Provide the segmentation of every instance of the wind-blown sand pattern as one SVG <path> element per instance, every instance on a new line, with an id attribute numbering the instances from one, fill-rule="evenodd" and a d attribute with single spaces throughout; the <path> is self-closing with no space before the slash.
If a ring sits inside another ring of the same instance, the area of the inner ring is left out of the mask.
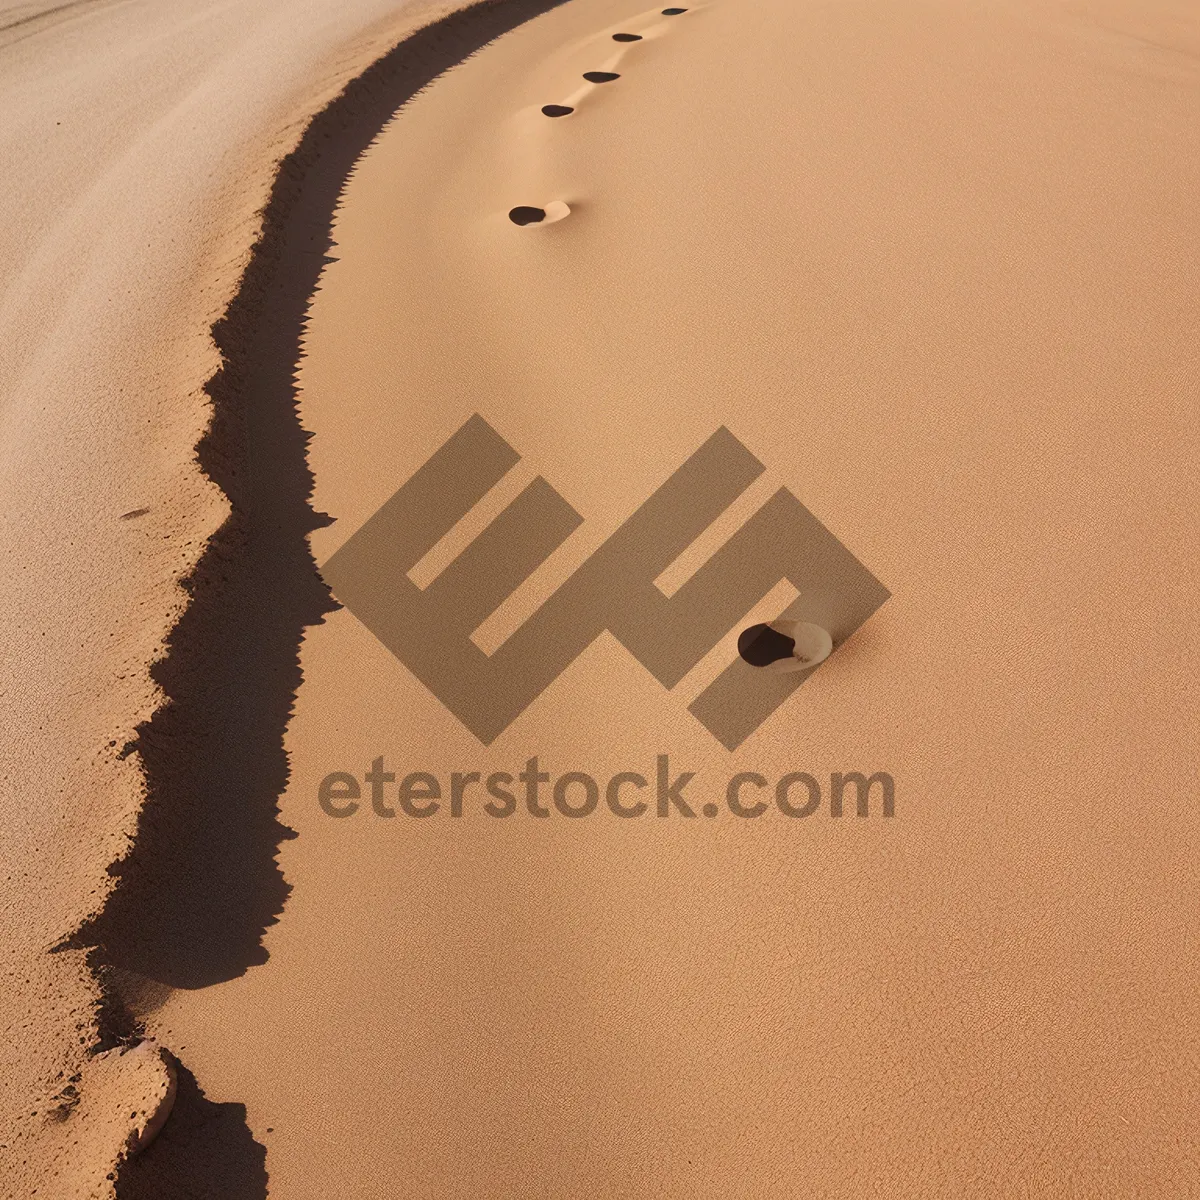
<path id="1" fill-rule="evenodd" d="M 11 1195 L 232 1196 L 1174 1196 L 1200 1195 L 1193 1112 L 1200 1071 L 1197 1012 L 1197 412 L 1200 20 L 1190 4 L 712 0 L 677 11 L 607 0 L 503 2 L 448 17 L 381 57 L 402 33 L 448 9 L 379 5 L 320 32 L 238 133 L 222 196 L 189 218 L 152 189 L 143 202 L 187 232 L 120 321 L 103 313 L 130 255 L 97 233 L 131 176 L 110 169 L 26 256 L 14 236 L 0 320 L 13 348 L 2 366 L 4 753 L 7 1046 L 1 1097 Z M 782 487 L 794 494 L 892 593 L 870 620 L 731 753 L 688 710 L 730 660 L 739 627 L 779 616 L 796 594 L 781 583 L 670 689 L 604 633 L 485 747 L 331 594 L 319 570 L 476 413 L 522 460 L 408 575 L 428 589 L 538 475 L 582 518 L 472 634 L 492 654 L 722 425 L 766 470 L 656 584 L 672 596 Z M 660 754 L 704 802 L 734 773 L 885 771 L 895 778 L 895 815 L 785 817 L 485 816 L 481 786 L 427 820 L 376 816 L 367 784 L 351 818 L 323 814 L 317 791 L 330 772 L 457 773 L 519 772 L 534 754 L 548 774 L 639 772 L 653 784 Z M 274 156 L 299 143 L 275 180 L 256 253 L 246 256 Z M 77 259 L 78 285 L 56 292 L 45 281 Z M 310 125 L 304 122 L 352 75 L 360 78 Z"/>

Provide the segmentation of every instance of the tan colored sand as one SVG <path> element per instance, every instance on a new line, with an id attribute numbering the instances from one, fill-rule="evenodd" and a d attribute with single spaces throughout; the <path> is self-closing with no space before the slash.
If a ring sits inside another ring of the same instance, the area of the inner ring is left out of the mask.
<path id="1" fill-rule="evenodd" d="M 113 1163 L 163 1092 L 168 1076 L 154 1057 L 89 1053 L 113 1034 L 82 951 L 49 952 L 101 906 L 110 883 L 107 866 L 127 849 L 144 786 L 137 756 L 118 754 L 162 699 L 148 670 L 185 601 L 178 583 L 227 513 L 227 504 L 196 464 L 196 443 L 210 416 L 202 387 L 219 362 L 208 330 L 236 287 L 279 156 L 294 144 L 307 117 L 417 22 L 452 6 L 387 0 L 295 4 L 272 0 L 233 5 L 213 0 L 70 4 L 1 0 L 0 7 L 0 581 L 0 1196 L 61 1198 L 111 1194 Z"/>
<path id="2" fill-rule="evenodd" d="M 1197 227 L 1200 27 L 1187 3 L 712 1 L 671 22 L 624 0 L 573 0 L 492 45 L 409 104 L 355 171 L 335 225 L 336 249 L 311 312 L 300 379 L 319 508 L 338 518 L 312 540 L 322 562 L 474 411 L 483 415 L 586 519 L 580 529 L 479 636 L 493 646 L 722 423 L 765 462 L 768 489 L 786 484 L 890 587 L 894 598 L 756 734 L 730 755 L 686 712 L 729 644 L 668 693 L 610 637 L 602 637 L 490 747 L 484 748 L 345 610 L 308 632 L 294 722 L 281 868 L 294 890 L 260 965 L 230 983 L 173 995 L 150 1019 L 219 1101 L 244 1103 L 278 1198 L 429 1196 L 1200 1196 L 1195 1130 L 1198 1079 L 1197 926 Z M 706 799 L 734 772 L 889 770 L 897 784 L 895 819 L 549 819 L 325 817 L 316 805 L 319 780 L 336 769 L 362 774 L 379 754 L 394 771 L 512 770 L 536 753 L 552 772 L 647 770 L 665 752 Z M 558 199 L 573 213 L 551 228 L 515 228 L 506 210 Z M 537 110 L 577 94 L 582 70 L 620 71 L 561 121 Z M 647 35 L 624 52 L 610 38 L 622 29 Z"/>

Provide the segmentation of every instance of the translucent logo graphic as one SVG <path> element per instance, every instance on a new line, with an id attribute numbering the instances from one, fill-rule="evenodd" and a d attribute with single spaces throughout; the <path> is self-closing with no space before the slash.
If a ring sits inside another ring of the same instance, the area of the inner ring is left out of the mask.
<path id="1" fill-rule="evenodd" d="M 817 623 L 830 632 L 837 647 L 853 634 L 886 600 L 890 593 L 786 487 L 778 490 L 670 597 L 653 582 L 764 472 L 764 466 L 724 426 L 717 430 L 491 655 L 478 648 L 470 636 L 584 520 L 543 477 L 536 478 L 424 589 L 409 579 L 409 571 L 520 461 L 517 452 L 477 414 L 472 417 L 327 561 L 322 572 L 338 600 L 360 621 L 486 746 L 496 739 L 598 637 L 607 630 L 665 689 L 671 689 L 781 581 L 788 580 L 800 595 L 779 617 Z M 735 657 L 689 706 L 689 711 L 726 749 L 734 750 L 821 666 L 792 673 L 767 672 Z"/>

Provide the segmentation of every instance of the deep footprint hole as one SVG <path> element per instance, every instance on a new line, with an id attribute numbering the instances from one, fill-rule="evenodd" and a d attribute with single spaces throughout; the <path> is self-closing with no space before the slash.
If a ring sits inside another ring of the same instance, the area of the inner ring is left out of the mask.
<path id="1" fill-rule="evenodd" d="M 594 83 L 603 83 L 615 80 L 620 77 L 618 73 L 601 71 L 588 71 L 583 74 L 583 78 L 588 81 Z"/>
<path id="2" fill-rule="evenodd" d="M 546 215 L 544 209 L 531 206 L 517 206 L 509 211 L 509 218 L 515 224 L 523 226 L 543 221 Z"/>
<path id="3" fill-rule="evenodd" d="M 615 42 L 634 42 L 642 40 L 642 35 L 627 33 L 617 33 L 611 36 Z"/>
<path id="4" fill-rule="evenodd" d="M 561 117 L 569 114 L 574 111 L 573 107 L 557 104 L 547 104 L 541 108 L 541 112 L 548 117 Z"/>
<path id="5" fill-rule="evenodd" d="M 669 7 L 662 10 L 662 15 L 679 15 L 688 11 L 686 8 L 678 7 Z"/>

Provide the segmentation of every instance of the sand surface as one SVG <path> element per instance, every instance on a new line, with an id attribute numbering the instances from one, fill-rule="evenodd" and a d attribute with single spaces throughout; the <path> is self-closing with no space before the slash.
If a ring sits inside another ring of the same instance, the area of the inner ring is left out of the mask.
<path id="1" fill-rule="evenodd" d="M 147 1004 L 149 1028 L 185 1060 L 216 1102 L 244 1104 L 276 1197 L 483 1196 L 1200 1196 L 1194 1135 L 1197 1056 L 1196 598 L 1198 22 L 1187 4 L 715 2 L 670 19 L 625 0 L 572 0 L 505 36 L 406 105 L 354 170 L 334 219 L 332 253 L 310 311 L 297 384 L 317 510 L 336 519 L 311 535 L 323 565 L 476 413 L 522 460 L 410 573 L 425 588 L 539 475 L 582 518 L 519 587 L 502 556 L 445 588 L 484 651 L 497 650 L 721 426 L 766 468 L 740 499 L 657 582 L 672 595 L 782 487 L 796 495 L 893 595 L 786 703 L 730 753 L 688 709 L 728 664 L 740 624 L 779 615 L 796 591 L 772 587 L 670 688 L 606 632 L 485 745 L 345 607 L 306 631 L 289 751 L 279 868 L 292 892 L 249 970 L 206 987 L 195 964 L 126 953 L 126 965 L 184 986 Z M 479 786 L 425 820 L 404 815 L 390 779 L 377 817 L 364 776 L 379 756 L 392 774 L 518 773 L 535 754 L 548 774 L 638 772 L 650 781 L 650 814 L 490 818 Z M 812 817 L 737 819 L 723 804 L 728 779 L 857 771 L 895 778 L 895 816 L 831 816 L 828 791 Z M 718 817 L 653 814 L 659 754 Z M 360 780 L 359 809 L 344 820 L 324 814 L 317 793 L 331 771 Z M 368 582 L 387 594 L 412 564 L 400 543 Z M 510 208 L 568 205 L 556 223 L 516 227 Z M 276 581 L 281 595 L 312 585 L 303 562 Z M 588 88 L 589 69 L 621 76 Z"/>
<path id="2" fill-rule="evenodd" d="M 112 1162 L 161 1095 L 166 1079 L 155 1055 L 88 1054 L 132 1032 L 130 1022 L 102 994 L 79 949 L 50 954 L 101 906 L 112 881 L 106 870 L 129 846 L 144 789 L 144 755 L 121 753 L 163 699 L 149 668 L 187 600 L 179 585 L 229 512 L 228 501 L 196 464 L 196 445 L 211 416 L 203 386 L 221 361 L 208 330 L 236 290 L 278 159 L 295 144 L 308 117 L 414 25 L 453 6 L 414 0 L 249 0 L 95 0 L 67 3 L 0 1 L 0 711 L 0 1196 L 110 1195 Z"/>
<path id="3" fill-rule="evenodd" d="M 70 781 L 16 840 L 16 893 L 39 922 L 23 963 L 89 913 L 113 847 L 135 827 L 137 778 L 146 773 L 150 800 L 123 878 L 93 934 L 121 1004 L 182 1063 L 175 1111 L 155 1143 L 122 1174 L 121 1194 L 328 1196 L 1200 1196 L 1194 1129 L 1200 1058 L 1197 958 L 1197 413 L 1200 24 L 1190 3 L 713 0 L 672 18 L 619 0 L 571 0 L 516 27 L 411 98 L 352 169 L 390 110 L 481 38 L 470 23 L 453 25 L 380 73 L 326 128 L 268 261 L 250 335 L 221 343 L 230 366 L 203 462 L 242 518 L 201 564 L 203 582 L 166 664 L 176 717 L 156 718 L 129 759 L 103 753 L 117 711 L 146 717 L 158 699 L 143 670 L 222 502 L 214 483 L 180 469 L 208 410 L 139 382 L 138 401 L 82 398 L 43 471 L 39 405 L 91 362 L 83 336 L 28 344 L 19 386 L 6 384 L 5 555 L 37 581 L 5 596 L 7 627 L 38 614 L 24 641 L 6 803 L 34 779 Z M 418 562 L 379 560 L 367 589 L 429 587 L 468 622 L 476 647 L 495 654 L 717 430 L 725 427 L 764 469 L 654 582 L 673 597 L 786 488 L 892 593 L 869 621 L 732 751 L 689 710 L 729 665 L 738 628 L 805 602 L 786 581 L 763 588 L 669 687 L 610 631 L 600 634 L 504 727 L 478 737 L 371 633 L 334 554 L 476 414 L 521 460 Z M 639 773 L 651 808 L 643 817 L 487 816 L 479 783 L 451 815 L 451 773 L 517 774 L 534 755 L 548 775 Z M 404 814 L 395 781 L 340 820 L 317 803 L 330 772 L 364 776 L 378 757 L 396 778 L 427 771 L 448 795 L 426 820 Z M 727 780 L 802 772 L 825 788 L 812 816 L 737 818 L 725 804 Z M 531 484 L 548 552 L 541 563 L 458 557 Z M 895 779 L 895 816 L 831 815 L 829 776 L 851 770 Z M 69 951 L 45 982 L 85 1014 L 89 977 Z M 659 756 L 698 816 L 654 813 Z M 183 514 L 113 525 L 154 487 Z M 508 210 L 559 202 L 566 219 L 518 228 Z M 137 446 L 155 472 L 112 476 L 113 451 Z M 207 361 L 200 342 L 160 350 L 158 367 Z M 122 683 L 98 634 L 103 616 L 121 641 Z M 59 559 L 29 550 L 36 512 Z M 58 875 L 19 853 L 58 846 Z"/>

